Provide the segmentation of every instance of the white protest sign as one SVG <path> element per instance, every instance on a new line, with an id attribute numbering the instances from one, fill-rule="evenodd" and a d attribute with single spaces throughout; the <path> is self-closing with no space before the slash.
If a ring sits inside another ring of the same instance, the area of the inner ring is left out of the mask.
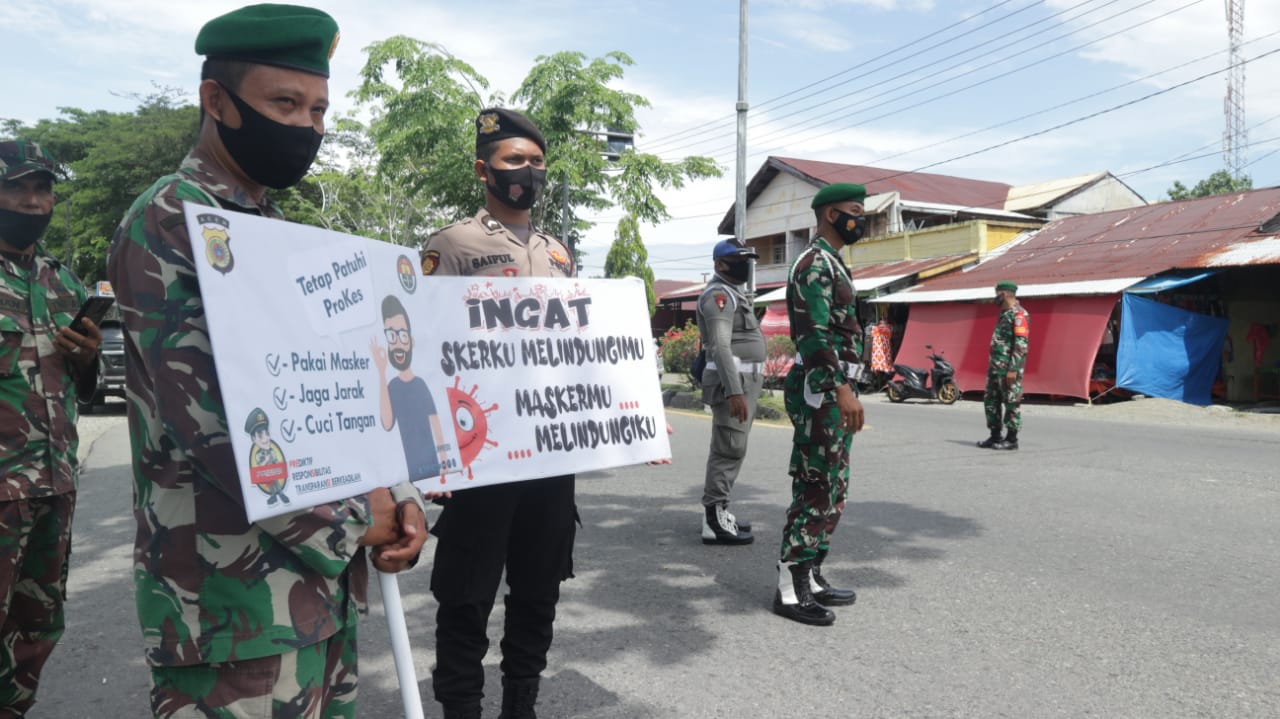
<path id="1" fill-rule="evenodd" d="M 349 497 L 411 479 L 426 491 L 444 491 L 636 464 L 670 456 L 643 285 L 640 281 L 421 276 L 417 250 L 306 226 L 187 203 L 186 213 L 230 433 L 250 521 Z"/>

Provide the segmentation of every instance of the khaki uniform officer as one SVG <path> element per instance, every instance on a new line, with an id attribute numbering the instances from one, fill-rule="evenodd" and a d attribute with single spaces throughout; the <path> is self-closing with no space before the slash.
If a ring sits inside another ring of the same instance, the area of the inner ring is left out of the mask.
<path id="1" fill-rule="evenodd" d="M 503 719 L 533 719 L 541 672 L 551 643 L 560 582 L 572 575 L 572 549 L 575 536 L 575 477 L 568 475 L 535 480 L 484 486 L 452 493 L 432 531 L 438 538 L 430 589 L 438 602 L 433 689 L 447 719 L 479 719 L 484 681 L 483 659 L 488 650 L 487 624 L 505 567 L 507 586 L 502 649 Z M 422 268 L 426 275 L 573 277 L 575 268 L 567 246 L 532 227 L 529 210 L 545 182 L 545 143 L 539 130 L 523 115 L 504 109 L 484 110 L 477 118 L 475 174 L 486 185 L 485 207 L 474 217 L 449 226 L 430 237 L 422 252 Z"/>

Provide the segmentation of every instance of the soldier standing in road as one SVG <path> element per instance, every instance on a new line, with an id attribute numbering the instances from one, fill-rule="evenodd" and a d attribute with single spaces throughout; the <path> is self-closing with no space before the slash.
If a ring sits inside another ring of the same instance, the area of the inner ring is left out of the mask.
<path id="1" fill-rule="evenodd" d="M 814 239 L 792 264 L 787 284 L 787 305 L 792 337 L 799 355 L 784 381 L 784 404 L 795 429 L 790 465 L 793 499 L 786 515 L 773 609 L 781 616 L 806 624 L 831 625 L 836 617 L 827 607 L 854 604 L 855 591 L 832 587 L 820 572 L 846 501 L 850 469 L 849 456 L 853 435 L 862 429 L 865 413 L 854 388 L 862 334 L 856 317 L 855 292 L 849 271 L 838 252 L 861 239 L 866 227 L 862 204 L 867 193 L 862 185 L 839 183 L 821 188 L 811 203 L 818 223 Z"/>
<path id="2" fill-rule="evenodd" d="M 207 22 L 196 39 L 195 52 L 206 55 L 199 91 L 202 117 L 197 143 L 176 173 L 161 178 L 136 200 L 113 235 L 107 273 L 117 294 L 125 330 L 129 427 L 133 443 L 136 601 L 152 675 L 151 710 L 155 717 L 354 716 L 357 687 L 357 614 L 366 611 L 367 571 L 364 547 L 372 547 L 373 565 L 383 572 L 399 571 L 415 559 L 427 537 L 420 495 L 409 483 L 249 523 L 247 518 L 193 255 L 182 206 L 182 200 L 270 218 L 282 217 L 265 190 L 293 186 L 305 175 L 321 142 L 328 101 L 328 64 L 338 39 L 338 26 L 328 14 L 310 8 L 275 4 L 244 7 Z"/>
<path id="3" fill-rule="evenodd" d="M 713 255 L 715 274 L 699 298 L 696 315 L 702 347 L 708 362 L 701 378 L 703 401 L 711 406 L 713 414 L 712 436 L 706 469 L 703 503 L 702 540 L 704 544 L 744 545 L 754 541 L 749 523 L 739 523 L 728 507 L 730 493 L 746 456 L 748 440 L 762 387 L 766 345 L 750 298 L 743 292 L 750 275 L 750 262 L 758 258 L 757 252 L 730 239 L 715 244 Z"/>
<path id="4" fill-rule="evenodd" d="M 991 340 L 987 381 L 984 393 L 984 408 L 990 437 L 978 443 L 978 447 L 1005 450 L 1017 450 L 1021 418 L 1020 405 L 1023 393 L 1022 382 L 1029 345 L 1029 314 L 1016 299 L 1017 285 L 1010 281 L 1001 281 L 995 287 L 996 294 L 994 301 L 1001 309 Z M 1002 423 L 1008 433 L 1002 438 Z"/>
<path id="5" fill-rule="evenodd" d="M 484 680 L 483 659 L 488 650 L 487 625 L 504 569 L 509 592 L 505 598 L 505 623 L 502 641 L 502 719 L 533 719 L 540 678 L 551 643 L 561 581 L 572 576 L 572 554 L 577 516 L 574 475 L 476 487 L 452 493 L 432 531 L 438 539 L 430 588 L 438 602 L 433 689 L 447 719 L 474 719 L 480 717 Z M 569 248 L 532 225 L 529 211 L 544 184 L 546 143 L 540 131 L 524 116 L 507 109 L 487 109 L 477 116 L 474 171 L 485 187 L 485 206 L 474 216 L 433 233 L 423 249 L 422 268 L 426 275 L 574 277 L 575 269 Z"/>
<path id="6" fill-rule="evenodd" d="M 0 354 L 0 514 L 0 717 L 23 717 L 34 703 L 41 671 L 64 630 L 64 602 L 78 477 L 77 399 L 94 395 L 101 334 L 89 319 L 79 331 L 69 327 L 87 294 L 79 279 L 37 243 L 50 221 L 55 200 L 53 189 L 58 164 L 47 150 L 30 141 L 0 142 L 0 330 L 4 330 Z"/>

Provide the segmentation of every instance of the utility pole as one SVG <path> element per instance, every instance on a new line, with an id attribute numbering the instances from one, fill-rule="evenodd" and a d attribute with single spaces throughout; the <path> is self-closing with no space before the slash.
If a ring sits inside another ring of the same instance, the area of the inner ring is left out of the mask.
<path id="1" fill-rule="evenodd" d="M 1245 123 L 1245 64 L 1240 51 L 1244 20 L 1244 0 L 1225 0 L 1228 29 L 1230 66 L 1227 75 L 1227 87 L 1224 105 L 1226 124 L 1223 137 L 1224 166 L 1234 179 L 1242 178 L 1245 165 L 1245 149 L 1247 145 L 1247 131 Z"/>
<path id="2" fill-rule="evenodd" d="M 736 186 L 735 190 L 735 240 L 742 246 L 746 246 L 745 230 L 746 208 L 746 141 L 748 104 L 747 99 L 748 35 L 748 0 L 740 0 L 739 44 L 737 120 Z M 750 267 L 747 290 L 749 295 L 755 295 L 755 262 L 749 262 Z"/>

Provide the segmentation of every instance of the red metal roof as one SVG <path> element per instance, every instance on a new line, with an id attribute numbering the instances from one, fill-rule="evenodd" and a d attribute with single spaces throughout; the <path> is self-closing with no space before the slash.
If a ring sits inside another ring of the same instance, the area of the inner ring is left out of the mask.
<path id="1" fill-rule="evenodd" d="M 819 188 L 834 182 L 847 182 L 865 185 L 870 195 L 897 191 L 903 200 L 999 210 L 1003 208 L 1011 186 L 1005 183 L 968 179 L 928 173 L 899 171 L 891 169 L 771 156 L 750 181 L 747 188 L 747 201 L 748 207 L 779 172 L 788 172 Z M 722 234 L 733 234 L 734 210 L 732 205 L 717 229 Z"/>
<path id="2" fill-rule="evenodd" d="M 855 282 L 856 289 L 858 279 L 870 279 L 897 276 L 913 275 L 976 256 L 972 253 L 957 254 L 918 259 L 903 260 L 856 266 L 851 267 L 851 274 Z"/>
<path id="3" fill-rule="evenodd" d="M 1280 217 L 1280 187 L 1241 193 L 1158 204 L 1067 218 L 1049 223 L 1027 239 L 1009 246 L 968 271 L 951 273 L 921 283 L 914 290 L 933 291 L 989 287 L 1002 280 L 1011 280 L 1023 286 L 1152 276 L 1168 270 L 1280 263 L 1280 227 L 1272 227 Z"/>

